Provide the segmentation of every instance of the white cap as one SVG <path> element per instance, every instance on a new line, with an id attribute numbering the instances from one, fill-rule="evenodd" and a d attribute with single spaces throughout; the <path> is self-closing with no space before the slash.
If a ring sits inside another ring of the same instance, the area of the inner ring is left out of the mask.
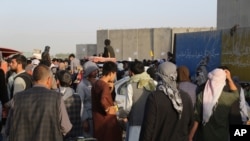
<path id="1" fill-rule="evenodd" d="M 39 53 L 33 53 L 33 56 L 32 57 L 37 59 L 41 59 L 41 54 Z"/>
<path id="2" fill-rule="evenodd" d="M 130 57 L 128 57 L 128 61 L 131 62 L 132 60 L 132 58 Z"/>
<path id="3" fill-rule="evenodd" d="M 33 61 L 32 59 L 32 65 L 39 65 L 40 61 L 38 59 L 34 59 Z"/>

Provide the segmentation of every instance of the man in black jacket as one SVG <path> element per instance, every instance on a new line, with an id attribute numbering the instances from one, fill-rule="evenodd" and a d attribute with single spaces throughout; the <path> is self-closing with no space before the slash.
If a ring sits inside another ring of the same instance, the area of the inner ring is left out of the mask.
<path id="1" fill-rule="evenodd" d="M 157 72 L 157 74 L 161 80 L 157 83 L 159 84 L 156 91 L 149 95 L 146 105 L 144 115 L 140 136 L 140 141 L 188 141 L 189 131 L 193 124 L 193 107 L 191 99 L 188 94 L 181 91 L 177 88 L 176 79 L 177 78 L 176 65 L 170 62 L 166 62 L 159 65 Z"/>

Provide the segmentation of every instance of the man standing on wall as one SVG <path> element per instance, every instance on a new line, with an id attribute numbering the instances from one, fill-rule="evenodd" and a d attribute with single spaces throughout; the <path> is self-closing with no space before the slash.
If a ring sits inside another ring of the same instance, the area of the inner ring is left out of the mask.
<path id="1" fill-rule="evenodd" d="M 105 45 L 104 50 L 103 57 L 108 58 L 115 58 L 115 54 L 112 46 L 110 46 L 111 41 L 109 39 L 105 39 L 104 43 Z"/>

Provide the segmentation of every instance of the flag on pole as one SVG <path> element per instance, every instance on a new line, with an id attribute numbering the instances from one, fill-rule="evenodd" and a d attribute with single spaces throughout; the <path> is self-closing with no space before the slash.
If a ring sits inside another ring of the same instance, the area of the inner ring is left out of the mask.
<path id="1" fill-rule="evenodd" d="M 153 57 L 154 55 L 152 49 L 150 52 L 150 56 Z"/>

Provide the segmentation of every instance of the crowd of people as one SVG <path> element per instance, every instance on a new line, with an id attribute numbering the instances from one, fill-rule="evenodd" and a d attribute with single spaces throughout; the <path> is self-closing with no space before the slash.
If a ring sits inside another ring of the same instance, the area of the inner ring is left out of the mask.
<path id="1" fill-rule="evenodd" d="M 188 68 L 185 66 L 177 66 L 172 58 L 168 60 L 143 61 L 135 60 L 131 62 L 127 61 L 115 62 L 109 61 L 105 62 L 101 68 L 94 62 L 87 60 L 81 61 L 76 58 L 74 54 L 70 54 L 67 61 L 54 58 L 49 58 L 49 46 L 46 47 L 41 60 L 35 59 L 29 60 L 24 56 L 20 54 L 14 55 L 8 61 L 8 70 L 6 73 L 1 67 L 0 72 L 0 98 L 2 109 L 1 126 L 7 139 L 11 141 L 72 141 L 85 138 L 101 141 L 188 141 L 230 141 L 229 130 L 230 125 L 249 125 L 249 99 L 244 97 L 250 92 L 247 86 L 242 86 L 233 80 L 229 68 L 223 66 L 216 68 L 207 74 L 207 78 L 202 87 L 191 80 Z M 120 108 L 116 103 L 115 82 L 126 77 L 130 77 L 124 86 L 126 98 L 126 107 Z M 115 56 L 109 40 L 105 40 L 105 57 L 113 57 Z"/>

